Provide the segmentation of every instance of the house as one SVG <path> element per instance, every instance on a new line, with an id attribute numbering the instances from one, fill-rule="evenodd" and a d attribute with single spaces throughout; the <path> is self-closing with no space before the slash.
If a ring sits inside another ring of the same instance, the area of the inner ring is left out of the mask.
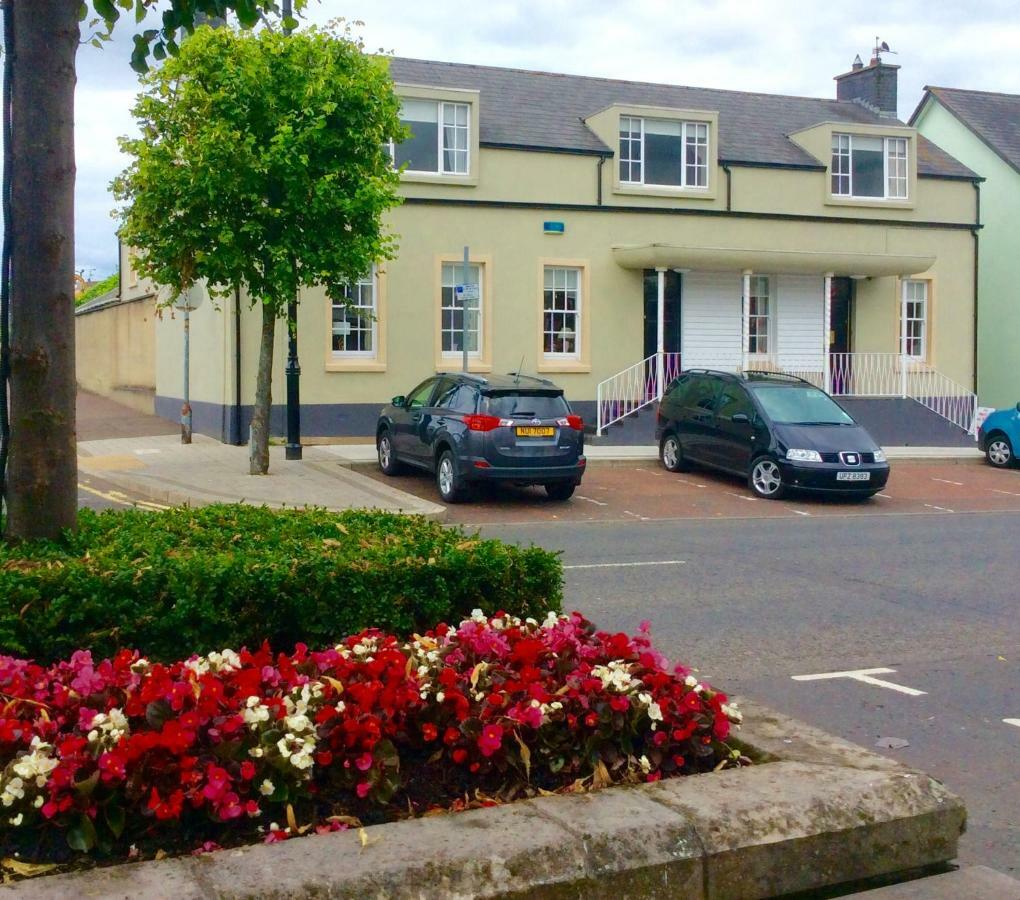
<path id="1" fill-rule="evenodd" d="M 1001 408 L 1020 402 L 1020 293 L 1010 267 L 1017 249 L 1017 219 L 1020 215 L 1020 95 L 934 87 L 927 87 L 909 123 L 932 142 L 948 151 L 985 179 L 981 192 L 980 220 L 983 226 L 980 240 L 978 306 L 978 392 L 981 404 Z"/>
<path id="2" fill-rule="evenodd" d="M 697 367 L 771 369 L 800 375 L 841 395 L 886 444 L 964 441 L 974 412 L 975 271 L 979 180 L 975 173 L 896 118 L 896 67 L 875 59 L 836 78 L 836 99 L 780 96 L 397 58 L 389 64 L 413 137 L 389 149 L 402 172 L 403 203 L 387 222 L 399 237 L 399 254 L 350 287 L 348 306 L 330 304 L 320 289 L 302 292 L 298 317 L 304 435 L 373 435 L 379 406 L 436 372 L 466 364 L 475 372 L 535 371 L 560 383 L 578 412 L 601 431 L 624 428 L 679 370 Z M 245 440 L 254 392 L 260 317 L 241 299 L 200 308 L 191 319 L 191 398 L 195 429 L 228 440 Z M 181 322 L 168 313 L 157 323 L 156 412 L 175 419 L 181 404 Z M 285 328 L 278 329 L 274 429 L 283 432 Z M 471 249 L 466 277 L 461 259 L 465 245 Z M 463 304 L 456 286 L 471 284 Z"/>

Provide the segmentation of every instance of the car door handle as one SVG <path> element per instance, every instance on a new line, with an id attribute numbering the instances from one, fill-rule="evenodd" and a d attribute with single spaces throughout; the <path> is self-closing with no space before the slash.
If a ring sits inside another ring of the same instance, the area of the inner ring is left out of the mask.
<path id="1" fill-rule="evenodd" d="M 411 416 L 413 423 L 417 423 L 421 422 L 422 418 L 423 417 L 421 413 L 416 413 Z"/>

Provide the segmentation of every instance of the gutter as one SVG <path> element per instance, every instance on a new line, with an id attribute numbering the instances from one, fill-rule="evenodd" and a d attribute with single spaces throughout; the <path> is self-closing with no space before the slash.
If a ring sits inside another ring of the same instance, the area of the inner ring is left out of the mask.
<path id="1" fill-rule="evenodd" d="M 973 329 L 973 374 L 974 394 L 978 396 L 978 358 L 979 342 L 978 337 L 979 315 L 979 234 L 982 227 L 981 220 L 981 202 L 980 181 L 974 180 L 973 185 L 975 192 L 975 226 L 972 231 L 974 247 L 973 294 L 974 298 Z"/>
<path id="2" fill-rule="evenodd" d="M 722 163 L 721 167 L 725 173 L 726 177 L 726 211 L 732 211 L 732 172 L 729 163 Z"/>
<path id="3" fill-rule="evenodd" d="M 242 408 L 241 345 L 241 298 L 239 285 L 235 285 L 234 329 L 235 333 L 234 339 L 235 347 L 235 390 L 234 417 L 232 432 L 232 443 L 237 446 L 243 445 L 241 420 Z"/>
<path id="4" fill-rule="evenodd" d="M 601 207 L 603 204 L 603 167 L 607 157 L 602 155 L 598 160 L 596 169 L 597 191 L 597 206 Z"/>

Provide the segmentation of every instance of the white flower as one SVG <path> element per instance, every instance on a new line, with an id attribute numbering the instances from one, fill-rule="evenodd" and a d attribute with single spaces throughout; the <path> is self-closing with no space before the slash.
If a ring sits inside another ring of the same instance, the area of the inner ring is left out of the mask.
<path id="1" fill-rule="evenodd" d="M 471 613 L 470 620 L 480 624 L 483 624 L 488 620 L 480 608 L 474 608 Z"/>
<path id="2" fill-rule="evenodd" d="M 685 679 L 685 686 L 692 688 L 698 684 L 698 680 L 692 675 L 688 675 Z"/>
<path id="3" fill-rule="evenodd" d="M 437 703 L 443 703 L 445 698 L 445 693 L 441 691 L 436 694 L 435 698 Z"/>
<path id="4" fill-rule="evenodd" d="M 275 791 L 275 787 L 269 779 L 265 779 L 262 783 L 259 788 L 260 793 L 265 796 L 271 796 Z"/>
<path id="5" fill-rule="evenodd" d="M 10 824 L 16 826 L 20 826 L 23 820 L 23 813 L 18 813 L 17 815 L 9 819 Z"/>
<path id="6" fill-rule="evenodd" d="M 721 712 L 728 717 L 733 723 L 741 723 L 743 719 L 742 714 L 736 707 L 735 705 L 729 704 L 721 704 Z"/>
<path id="7" fill-rule="evenodd" d="M 285 718 L 285 725 L 293 732 L 309 731 L 312 727 L 312 723 L 305 714 L 296 714 Z"/>
<path id="8" fill-rule="evenodd" d="M 650 719 L 654 721 L 662 721 L 663 717 L 661 709 L 658 703 L 652 701 L 648 706 L 648 714 Z"/>
<path id="9" fill-rule="evenodd" d="M 281 738 L 277 743 L 277 747 L 281 755 L 285 758 L 289 758 L 292 752 L 286 738 Z"/>
<path id="10" fill-rule="evenodd" d="M 42 795 L 38 795 L 33 802 L 33 806 L 38 809 L 44 805 L 45 800 Z"/>
<path id="11" fill-rule="evenodd" d="M 553 611 L 549 611 L 545 619 L 542 624 L 542 628 L 549 629 L 553 628 L 559 623 L 560 619 L 559 615 Z"/>
<path id="12" fill-rule="evenodd" d="M 256 758 L 261 758 L 264 754 L 263 748 L 259 747 L 254 747 L 248 751 L 250 756 Z"/>
<path id="13" fill-rule="evenodd" d="M 638 761 L 643 773 L 648 774 L 651 768 L 651 764 L 646 756 L 642 755 Z"/>
<path id="14" fill-rule="evenodd" d="M 310 768 L 313 764 L 313 759 L 310 752 L 306 751 L 303 751 L 298 753 L 293 754 L 290 759 L 291 764 L 295 767 L 302 770 Z"/>

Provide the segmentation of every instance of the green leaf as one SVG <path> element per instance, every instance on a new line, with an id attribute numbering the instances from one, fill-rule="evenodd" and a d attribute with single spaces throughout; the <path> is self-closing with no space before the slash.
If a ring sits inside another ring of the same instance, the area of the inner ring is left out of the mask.
<path id="1" fill-rule="evenodd" d="M 115 838 L 120 838 L 124 830 L 126 817 L 124 808 L 115 804 L 110 804 L 105 809 L 104 816 L 108 827 Z"/>
<path id="2" fill-rule="evenodd" d="M 82 852 L 89 852 L 96 844 L 96 831 L 93 823 L 87 815 L 83 814 L 79 817 L 78 823 L 67 831 L 67 843 L 72 849 Z"/>
<path id="3" fill-rule="evenodd" d="M 83 780 L 74 783 L 74 790 L 79 796 L 87 798 L 91 796 L 99 782 L 100 778 L 100 773 L 98 768 L 91 776 Z"/>
<path id="4" fill-rule="evenodd" d="M 153 729 L 160 730 L 166 721 L 173 717 L 173 711 L 169 704 L 164 700 L 158 700 L 149 703 L 146 709 L 145 717 L 147 722 Z"/>
<path id="5" fill-rule="evenodd" d="M 111 0 L 93 0 L 93 4 L 96 11 L 107 23 L 111 24 L 116 22 L 120 17 L 120 12 Z"/>
<path id="6" fill-rule="evenodd" d="M 167 56 L 164 43 L 162 41 L 158 41 L 154 46 L 152 52 L 155 59 L 159 61 L 164 60 Z"/>
<path id="7" fill-rule="evenodd" d="M 136 24 L 140 24 L 144 20 L 146 13 L 146 9 L 143 3 L 143 0 L 135 0 L 134 10 L 135 8 L 135 20 Z"/>
<path id="8" fill-rule="evenodd" d="M 79 22 L 85 21 L 88 16 L 89 12 L 88 6 L 85 2 L 81 2 L 79 9 L 78 18 Z"/>

